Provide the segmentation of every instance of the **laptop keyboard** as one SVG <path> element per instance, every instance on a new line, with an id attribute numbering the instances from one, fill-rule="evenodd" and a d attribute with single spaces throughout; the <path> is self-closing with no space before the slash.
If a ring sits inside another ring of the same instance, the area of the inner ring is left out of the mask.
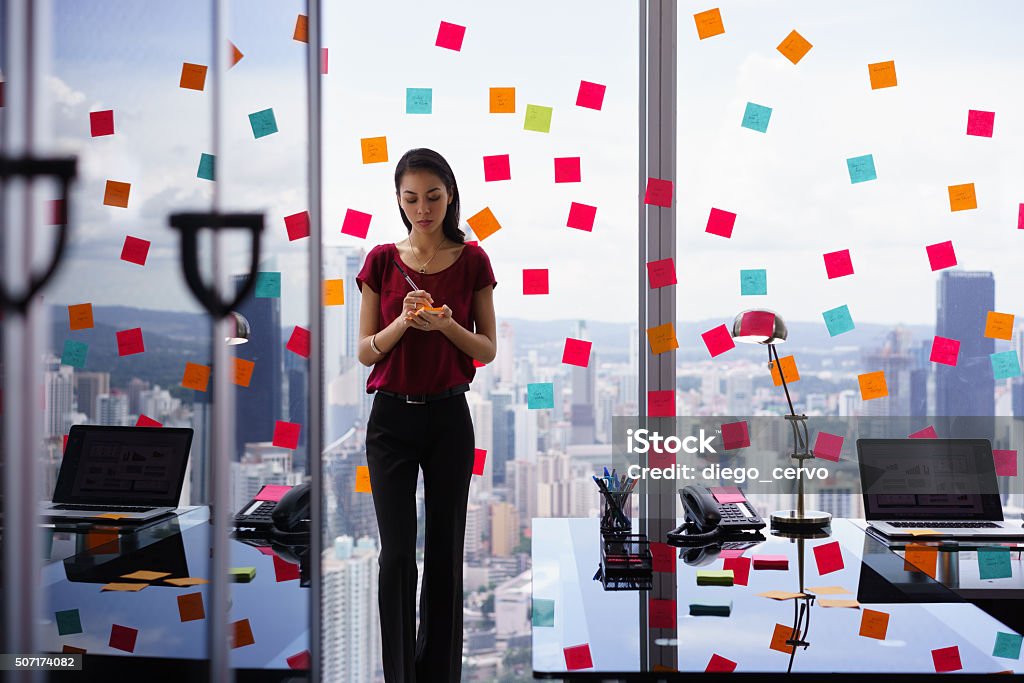
<path id="1" fill-rule="evenodd" d="M 58 510 L 104 511 L 117 512 L 147 512 L 156 508 L 152 507 L 126 506 L 102 505 L 86 505 L 64 504 L 53 505 L 51 509 Z"/>
<path id="2" fill-rule="evenodd" d="M 951 528 L 1001 528 L 1000 525 L 990 522 L 952 521 L 947 522 L 888 522 L 892 527 L 901 528 L 921 528 L 928 529 Z"/>

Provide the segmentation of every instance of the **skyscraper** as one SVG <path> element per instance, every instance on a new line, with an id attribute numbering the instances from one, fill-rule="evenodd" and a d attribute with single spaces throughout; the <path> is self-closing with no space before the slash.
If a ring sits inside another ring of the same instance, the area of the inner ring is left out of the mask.
<path id="1" fill-rule="evenodd" d="M 575 444 L 588 444 L 596 442 L 595 417 L 595 359 L 592 352 L 588 365 L 584 367 L 572 366 L 572 398 L 570 420 L 572 427 L 570 443 Z M 585 320 L 577 323 L 576 338 L 586 340 L 588 337 Z"/>
<path id="2" fill-rule="evenodd" d="M 506 482 L 506 463 L 514 457 L 515 439 L 515 416 L 511 408 L 514 403 L 513 391 L 506 389 L 490 391 L 489 397 L 492 403 L 492 416 L 493 420 L 492 435 L 493 451 L 491 455 L 493 466 L 493 483 L 497 486 L 503 486 Z"/>
<path id="3" fill-rule="evenodd" d="M 351 536 L 342 536 L 335 540 L 334 548 L 325 551 L 322 565 L 323 577 L 323 681 L 351 681 L 355 683 L 369 683 L 379 675 L 381 639 L 377 603 L 377 544 L 372 538 L 362 537 L 354 546 Z"/>
<path id="4" fill-rule="evenodd" d="M 64 434 L 68 415 L 75 411 L 74 381 L 74 370 L 71 366 L 61 365 L 60 360 L 49 354 L 44 360 L 44 425 L 43 434 L 44 438 L 58 438 Z"/>
<path id="5" fill-rule="evenodd" d="M 110 372 L 75 372 L 75 386 L 78 411 L 86 414 L 90 419 L 94 419 L 96 415 L 95 399 L 98 395 L 110 393 Z"/>
<path id="6" fill-rule="evenodd" d="M 282 392 L 283 376 L 282 355 L 283 345 L 280 321 L 280 300 L 276 298 L 255 298 L 251 293 L 236 309 L 250 322 L 251 335 L 247 343 L 235 347 L 238 357 L 255 363 L 249 388 L 238 388 L 236 395 L 236 460 L 241 457 L 246 443 L 267 442 L 272 440 L 275 423 L 282 416 Z M 236 290 L 240 287 L 243 277 L 238 275 L 234 279 Z"/>
<path id="7" fill-rule="evenodd" d="M 936 415 L 941 416 L 992 416 L 995 409 L 995 386 L 990 358 L 994 350 L 994 340 L 984 336 L 987 314 L 995 308 L 995 287 L 992 272 L 944 271 L 938 281 L 936 335 L 960 341 L 958 362 L 956 366 L 936 364 Z"/>

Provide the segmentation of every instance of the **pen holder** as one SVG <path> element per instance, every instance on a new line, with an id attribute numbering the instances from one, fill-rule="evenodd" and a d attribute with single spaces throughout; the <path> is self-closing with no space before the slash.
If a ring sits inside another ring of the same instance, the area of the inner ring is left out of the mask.
<path id="1" fill-rule="evenodd" d="M 631 493 L 601 490 L 601 535 L 613 535 L 628 534 L 632 532 L 631 511 Z"/>

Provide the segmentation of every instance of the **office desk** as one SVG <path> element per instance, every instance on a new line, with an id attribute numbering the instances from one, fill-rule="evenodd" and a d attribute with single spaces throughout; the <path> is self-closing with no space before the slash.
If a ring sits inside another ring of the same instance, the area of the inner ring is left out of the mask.
<path id="1" fill-rule="evenodd" d="M 613 677 L 647 681 L 672 675 L 649 664 L 641 665 L 641 636 L 653 652 L 667 655 L 664 664 L 681 672 L 704 672 L 715 654 L 736 663 L 736 673 L 785 674 L 790 665 L 793 673 L 936 673 L 932 651 L 957 646 L 964 673 L 1024 672 L 1021 660 L 992 656 L 998 633 L 1018 634 L 929 574 L 931 556 L 940 564 L 939 551 L 911 548 L 911 559 L 925 568 L 919 569 L 849 520 L 834 520 L 830 537 L 804 541 L 804 587 L 840 586 L 850 594 L 818 595 L 810 610 L 809 627 L 803 630 L 807 648 L 797 647 L 791 666 L 790 654 L 769 648 L 778 623 L 792 631 L 796 600 L 777 601 L 756 595 L 771 590 L 799 592 L 798 542 L 771 535 L 742 555 L 784 555 L 790 560 L 787 571 L 750 569 L 747 586 L 697 586 L 695 573 L 700 569 L 723 569 L 723 560 L 716 557 L 703 566 L 687 565 L 676 550 L 653 579 L 662 596 L 674 596 L 674 626 L 640 632 L 640 600 L 648 601 L 650 591 L 606 591 L 593 577 L 600 564 L 600 533 L 597 519 L 533 519 L 533 600 L 553 600 L 554 618 L 550 625 L 533 625 L 533 666 L 535 678 L 595 679 Z M 890 615 L 884 640 L 858 635 L 866 608 Z M 838 541 L 844 567 L 819 575 L 814 548 Z M 689 616 L 690 603 L 732 601 L 731 616 Z M 570 670 L 565 649 L 586 644 L 593 667 Z M 821 599 L 859 599 L 860 609 L 823 607 Z M 1021 582 L 1022 565 L 1017 552 L 1011 553 L 1012 577 L 993 581 Z M 969 559 L 961 550 L 960 567 Z"/>
<path id="2" fill-rule="evenodd" d="M 166 665 L 173 659 L 182 671 L 201 675 L 207 665 L 207 618 L 184 620 L 179 608 L 179 597 L 198 593 L 207 612 L 209 584 L 177 588 L 158 579 L 139 592 L 109 592 L 100 590 L 107 582 L 130 581 L 120 576 L 139 570 L 170 572 L 170 578 L 191 577 L 209 579 L 210 528 L 208 508 L 201 506 L 134 531 L 104 531 L 94 526 L 45 530 L 50 540 L 41 576 L 45 600 L 39 630 L 43 650 L 60 653 L 65 645 L 86 649 L 85 671 L 90 671 L 90 657 L 109 668 L 141 670 L 133 660 L 145 660 Z M 229 623 L 247 619 L 254 642 L 231 649 L 231 666 L 242 671 L 295 674 L 287 660 L 308 650 L 308 591 L 300 585 L 300 567 L 275 556 L 270 548 L 257 548 L 235 538 L 231 543 L 230 567 L 256 567 L 256 576 L 250 583 L 232 583 Z M 55 612 L 78 609 L 82 632 L 59 635 Z M 138 631 L 131 652 L 110 645 L 114 624 Z M 274 676 L 257 675 L 247 677 L 269 680 Z"/>

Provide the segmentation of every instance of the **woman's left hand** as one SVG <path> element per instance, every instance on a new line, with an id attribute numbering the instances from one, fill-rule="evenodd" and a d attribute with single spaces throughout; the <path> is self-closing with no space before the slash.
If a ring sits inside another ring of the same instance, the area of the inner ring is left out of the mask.
<path id="1" fill-rule="evenodd" d="M 443 305 L 441 313 L 430 313 L 422 309 L 417 315 L 424 323 L 420 328 L 426 331 L 443 331 L 449 328 L 453 323 L 452 311 L 447 305 Z"/>

